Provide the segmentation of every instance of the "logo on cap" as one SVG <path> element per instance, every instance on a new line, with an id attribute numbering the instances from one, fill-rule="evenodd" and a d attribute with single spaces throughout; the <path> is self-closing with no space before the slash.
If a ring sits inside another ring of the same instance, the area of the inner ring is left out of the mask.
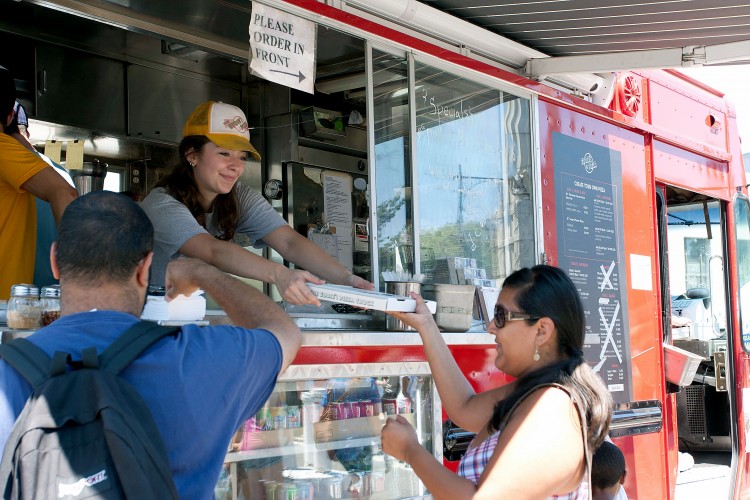
<path id="1" fill-rule="evenodd" d="M 239 116 L 235 116 L 235 117 L 223 120 L 223 125 L 227 128 L 236 130 L 242 133 L 248 132 L 249 127 L 247 123 L 243 118 Z"/>

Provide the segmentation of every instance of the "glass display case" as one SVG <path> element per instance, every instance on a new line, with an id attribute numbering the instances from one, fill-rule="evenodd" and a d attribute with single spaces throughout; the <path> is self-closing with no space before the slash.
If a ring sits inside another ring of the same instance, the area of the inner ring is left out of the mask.
<path id="1" fill-rule="evenodd" d="M 259 412 L 238 429 L 231 443 L 216 491 L 218 499 L 325 500 L 356 498 L 392 499 L 425 497 L 428 492 L 408 465 L 383 453 L 380 444 L 380 432 L 388 416 L 400 414 L 412 423 L 422 444 L 442 461 L 441 424 L 441 408 L 427 363 L 417 362 L 333 365 L 293 365 L 279 379 L 270 398 Z"/>

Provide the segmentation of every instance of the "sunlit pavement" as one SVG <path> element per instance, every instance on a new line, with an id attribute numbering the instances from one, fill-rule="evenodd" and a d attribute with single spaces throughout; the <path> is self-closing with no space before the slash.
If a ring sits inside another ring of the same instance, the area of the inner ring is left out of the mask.
<path id="1" fill-rule="evenodd" d="M 729 498 L 730 478 L 730 468 L 731 454 L 727 452 L 694 452 L 692 454 L 695 464 L 689 469 L 679 473 L 676 483 L 675 500 L 716 500 Z"/>

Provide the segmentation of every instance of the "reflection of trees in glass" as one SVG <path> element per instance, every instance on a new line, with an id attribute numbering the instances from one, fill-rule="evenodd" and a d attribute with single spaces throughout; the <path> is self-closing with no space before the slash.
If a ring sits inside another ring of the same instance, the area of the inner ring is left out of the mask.
<path id="1" fill-rule="evenodd" d="M 688 289 L 709 286 L 708 273 L 708 269 L 710 254 L 710 240 L 703 238 L 684 238 L 686 287 Z"/>
<path id="2" fill-rule="evenodd" d="M 488 277 L 502 276 L 499 266 L 503 260 L 499 254 L 504 251 L 493 245 L 487 244 L 472 248 L 472 244 L 467 235 L 486 234 L 485 241 L 496 241 L 497 228 L 495 223 L 481 225 L 483 224 L 475 222 L 447 224 L 437 229 L 422 231 L 420 235 L 421 267 L 423 273 L 429 274 L 435 269 L 437 259 L 454 256 L 475 258 L 477 262 L 477 267 L 485 269 Z"/>
<path id="3" fill-rule="evenodd" d="M 379 203 L 376 210 L 377 216 L 377 221 L 378 235 L 382 235 L 386 226 L 390 223 L 404 205 L 406 199 L 399 194 L 396 195 L 382 203 Z"/>
<path id="4" fill-rule="evenodd" d="M 381 265 L 384 270 L 396 270 L 396 265 L 395 246 L 404 239 L 404 233 L 408 228 L 405 227 L 393 236 L 386 236 L 386 229 L 394 218 L 397 216 L 404 206 L 406 201 L 404 197 L 397 193 L 386 201 L 377 205 L 377 229 L 380 240 L 378 246 Z"/>

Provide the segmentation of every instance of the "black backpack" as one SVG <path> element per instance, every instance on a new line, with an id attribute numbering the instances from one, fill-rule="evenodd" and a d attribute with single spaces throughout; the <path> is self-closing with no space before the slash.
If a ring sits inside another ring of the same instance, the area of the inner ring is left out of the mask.
<path id="1" fill-rule="evenodd" d="M 179 331 L 179 327 L 164 327 L 152 322 L 141 321 L 129 329 L 98 356 L 94 347 L 82 350 L 82 361 L 72 361 L 70 354 L 57 351 L 51 359 L 43 351 L 27 340 L 22 338 L 0 345 L 0 356 L 32 384 L 33 392 L 8 437 L 0 466 L 0 490 L 5 498 L 50 499 L 119 498 L 158 499 L 178 498 L 168 462 L 166 449 L 148 408 L 137 391 L 117 375 L 144 351 L 161 338 Z"/>

